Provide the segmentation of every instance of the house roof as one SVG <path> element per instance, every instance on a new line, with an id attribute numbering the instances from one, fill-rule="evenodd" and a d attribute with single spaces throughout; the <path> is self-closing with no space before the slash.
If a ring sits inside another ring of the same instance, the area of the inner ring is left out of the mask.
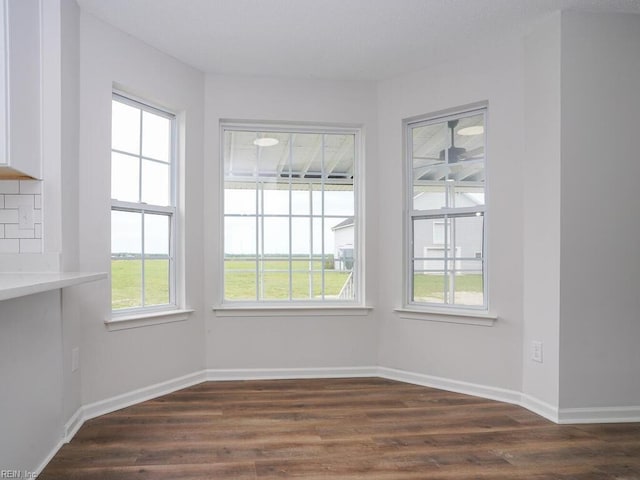
<path id="1" fill-rule="evenodd" d="M 354 217 L 352 216 L 347 218 L 343 221 L 332 227 L 332 230 L 336 230 L 354 225 Z"/>

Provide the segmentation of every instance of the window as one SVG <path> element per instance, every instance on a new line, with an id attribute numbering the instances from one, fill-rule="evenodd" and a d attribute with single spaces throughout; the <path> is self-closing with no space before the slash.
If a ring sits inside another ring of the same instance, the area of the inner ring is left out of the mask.
<path id="1" fill-rule="evenodd" d="M 358 232 L 359 216 L 357 194 L 358 157 L 360 136 L 357 130 L 316 128 L 270 128 L 227 124 L 222 126 L 223 143 L 224 205 L 223 303 L 325 303 L 356 302 L 360 300 Z"/>
<path id="2" fill-rule="evenodd" d="M 114 93 L 112 101 L 111 201 L 111 260 L 112 310 L 120 312 L 160 309 L 175 305 L 175 264 L 174 259 L 176 214 L 174 176 L 174 142 L 175 119 L 174 115 Z"/>
<path id="3" fill-rule="evenodd" d="M 452 115 L 406 121 L 407 147 L 407 217 L 406 221 L 407 241 L 407 304 L 417 306 L 437 306 L 487 309 L 485 238 L 485 169 L 486 153 L 485 142 L 486 110 L 482 108 Z"/>

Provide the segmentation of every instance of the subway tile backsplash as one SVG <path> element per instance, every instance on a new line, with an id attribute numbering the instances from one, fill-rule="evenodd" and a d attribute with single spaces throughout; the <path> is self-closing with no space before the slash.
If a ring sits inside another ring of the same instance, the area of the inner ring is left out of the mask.
<path id="1" fill-rule="evenodd" d="M 40 181 L 32 180 L 0 180 L 0 253 L 42 253 L 42 215 L 41 204 L 42 185 Z"/>

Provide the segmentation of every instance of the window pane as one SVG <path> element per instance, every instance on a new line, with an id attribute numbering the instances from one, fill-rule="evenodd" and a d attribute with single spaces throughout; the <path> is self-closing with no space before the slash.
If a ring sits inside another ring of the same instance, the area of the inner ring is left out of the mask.
<path id="1" fill-rule="evenodd" d="M 257 152 L 257 173 L 264 179 L 270 178 L 274 181 L 283 180 L 289 176 L 289 156 L 290 150 L 289 145 L 290 137 L 290 133 L 272 132 L 254 132 L 251 143 Z M 267 141 L 269 142 L 266 146 L 257 145 L 254 143 Z"/>
<path id="2" fill-rule="evenodd" d="M 169 256 L 170 225 L 170 217 L 167 215 L 163 215 L 146 213 L 144 216 L 144 238 L 145 254 L 147 257 L 152 256 Z"/>
<path id="3" fill-rule="evenodd" d="M 252 301 L 256 300 L 256 284 L 255 261 L 251 261 L 242 259 L 230 259 L 225 261 L 224 285 L 225 284 L 224 298 L 230 300 L 247 300 Z"/>
<path id="4" fill-rule="evenodd" d="M 413 276 L 413 301 L 419 303 L 425 303 L 444 304 L 445 277 L 444 274 L 435 272 L 423 273 L 416 272 Z"/>
<path id="5" fill-rule="evenodd" d="M 281 273 L 265 272 L 262 276 L 262 286 L 263 290 L 261 298 L 264 300 L 289 300 L 289 278 L 287 273 Z"/>
<path id="6" fill-rule="evenodd" d="M 170 168 L 168 164 L 161 163 L 147 160 L 142 160 L 142 197 L 140 201 L 153 205 L 167 206 L 171 204 L 170 197 Z"/>
<path id="7" fill-rule="evenodd" d="M 324 165 L 325 171 L 328 177 L 334 179 L 348 179 L 352 178 L 354 172 L 355 156 L 355 136 L 351 134 L 347 135 L 335 134 L 326 134 L 324 137 Z"/>
<path id="8" fill-rule="evenodd" d="M 169 260 L 160 258 L 146 257 L 144 261 L 145 306 L 158 305 L 170 304 L 169 287 L 170 278 L 169 273 Z"/>
<path id="9" fill-rule="evenodd" d="M 452 303 L 469 306 L 484 306 L 483 267 L 483 215 L 467 215 L 450 218 L 418 219 L 414 221 L 414 278 L 413 301 L 427 303 Z M 438 238 L 430 237 L 427 233 L 430 228 L 443 230 Z M 429 289 L 435 287 L 434 278 L 440 278 L 438 286 L 443 289 L 437 294 Z M 442 240 L 441 244 L 429 242 L 430 238 Z"/>
<path id="10" fill-rule="evenodd" d="M 325 297 L 342 300 L 354 300 L 354 291 L 352 281 L 353 279 L 349 272 L 345 271 L 337 271 L 327 270 L 324 275 L 325 281 Z"/>
<path id="11" fill-rule="evenodd" d="M 116 200 L 132 202 L 137 202 L 140 200 L 139 193 L 139 161 L 138 157 L 112 152 L 111 175 L 111 198 Z"/>
<path id="12" fill-rule="evenodd" d="M 123 258 L 130 258 L 142 254 L 142 214 L 137 212 L 132 212 L 112 210 L 111 215 L 111 247 L 112 257 Z"/>
<path id="13" fill-rule="evenodd" d="M 407 131 L 410 136 L 411 155 L 408 161 L 412 171 L 412 187 L 409 204 L 411 227 L 412 257 L 408 259 L 412 270 L 412 283 L 409 300 L 418 303 L 453 304 L 469 306 L 486 306 L 484 295 L 484 222 L 483 209 L 485 202 L 485 139 L 484 112 L 476 113 L 410 125 Z M 424 211 L 423 218 L 413 212 Z M 479 211 L 470 214 L 466 212 L 475 209 Z M 465 209 L 464 214 L 456 209 Z M 442 214 L 432 212 L 440 210 Z"/>
<path id="14" fill-rule="evenodd" d="M 277 190 L 269 188 L 265 188 L 263 192 L 263 198 L 264 204 L 263 209 L 263 213 L 268 215 L 289 214 L 289 188 Z"/>
<path id="15" fill-rule="evenodd" d="M 478 114 L 428 125 L 417 126 L 409 129 L 411 135 L 412 147 L 413 210 L 425 210 L 446 207 L 466 207 L 484 204 L 484 182 L 485 178 L 484 161 L 484 114 Z"/>
<path id="16" fill-rule="evenodd" d="M 138 307 L 142 306 L 142 259 L 118 258 L 112 256 L 111 265 L 112 301 L 112 310 Z"/>
<path id="17" fill-rule="evenodd" d="M 312 185 L 311 200 L 311 211 L 312 215 L 317 216 L 322 215 L 324 211 L 323 208 L 323 198 L 322 185 L 314 184 Z"/>
<path id="18" fill-rule="evenodd" d="M 171 121 L 167 118 L 146 111 L 143 112 L 142 135 L 142 156 L 169 162 L 170 154 Z"/>
<path id="19" fill-rule="evenodd" d="M 226 217 L 224 221 L 224 250 L 225 256 L 233 255 L 240 256 L 256 255 L 256 217 Z"/>
<path id="20" fill-rule="evenodd" d="M 257 275 L 258 291 L 253 290 L 259 299 L 280 301 L 322 299 L 322 268 L 336 270 L 335 256 L 339 253 L 349 261 L 341 260 L 332 285 L 332 296 L 336 299 L 353 265 L 353 246 L 355 238 L 353 173 L 355 162 L 355 134 L 343 134 L 225 131 L 223 152 L 225 173 L 225 278 L 232 282 L 239 273 L 230 271 L 228 262 L 256 254 L 261 259 Z M 332 228 L 344 222 L 339 251 L 336 247 L 336 233 Z M 257 248 L 242 243 L 242 239 L 257 237 Z M 225 299 L 239 298 L 238 294 L 225 287 Z M 234 219 L 254 220 L 254 226 Z"/>
<path id="21" fill-rule="evenodd" d="M 289 219 L 285 217 L 265 217 L 263 220 L 263 252 L 265 256 L 282 255 L 289 255 Z"/>
<path id="22" fill-rule="evenodd" d="M 111 214 L 111 243 L 112 275 L 111 279 L 112 285 L 112 309 L 130 308 L 142 306 L 142 263 L 141 259 L 142 247 L 142 218 L 141 213 L 117 211 L 113 210 Z"/>
<path id="23" fill-rule="evenodd" d="M 299 172 L 301 177 L 306 178 L 313 178 L 320 179 L 323 173 L 322 166 L 322 152 L 321 148 L 322 142 L 322 135 L 314 133 L 312 134 L 303 134 L 297 133 L 293 135 L 293 145 L 292 168 L 292 172 Z"/>
<path id="24" fill-rule="evenodd" d="M 324 252 L 327 252 L 326 247 L 323 242 L 324 233 L 323 235 L 324 220 L 321 218 L 313 218 L 312 246 L 314 255 L 318 256 L 323 254 L 323 245 L 324 247 Z M 333 253 L 333 249 L 331 249 L 330 253 Z"/>
<path id="25" fill-rule="evenodd" d="M 114 100 L 112 103 L 112 149 L 118 150 L 134 154 L 139 156 L 140 150 L 140 109 L 131 106 Z"/>
<path id="26" fill-rule="evenodd" d="M 258 147 L 253 143 L 256 138 L 255 132 L 233 131 L 225 131 L 224 160 L 224 164 L 225 178 L 257 177 L 257 159 Z"/>
<path id="27" fill-rule="evenodd" d="M 311 255 L 311 217 L 307 218 L 292 218 L 292 255 Z"/>
<path id="28" fill-rule="evenodd" d="M 338 190 L 326 190 L 324 196 L 324 215 L 331 215 L 350 216 L 354 214 L 354 201 L 353 186 L 345 186 Z"/>
<path id="29" fill-rule="evenodd" d="M 113 308 L 128 308 L 170 304 L 174 296 L 172 291 L 174 270 L 173 250 L 172 213 L 151 213 L 155 206 L 169 206 L 173 203 L 171 182 L 172 136 L 173 117 L 168 113 L 166 117 L 150 112 L 151 108 L 134 100 L 120 101 L 115 94 L 112 103 L 112 147 L 111 180 L 112 212 L 111 218 L 112 274 Z M 155 160 L 144 159 L 144 155 Z"/>
<path id="30" fill-rule="evenodd" d="M 484 290 L 482 270 L 482 261 L 473 262 L 468 260 L 464 262 L 464 270 L 455 277 L 455 291 L 454 302 L 459 305 L 474 306 L 480 306 L 484 305 Z"/>
<path id="31" fill-rule="evenodd" d="M 224 206 L 225 214 L 237 214 L 242 215 L 251 214 L 255 215 L 256 211 L 256 190 L 253 188 L 242 188 L 230 182 L 225 183 L 224 200 Z"/>
<path id="32" fill-rule="evenodd" d="M 292 275 L 293 286 L 292 295 L 292 299 L 302 300 L 307 299 L 313 299 L 313 295 L 311 281 L 311 272 L 293 272 Z"/>
<path id="33" fill-rule="evenodd" d="M 446 205 L 446 189 L 444 185 L 438 185 L 434 186 L 432 185 L 426 186 L 419 183 L 414 184 L 413 197 L 413 204 L 412 208 L 415 210 L 434 210 L 439 209 Z"/>
<path id="34" fill-rule="evenodd" d="M 479 252 L 482 258 L 483 246 L 483 228 L 484 216 L 479 213 L 478 215 L 458 217 L 453 218 L 451 221 L 454 229 L 452 233 L 453 237 L 452 242 L 455 242 L 456 251 L 459 252 L 459 256 L 465 258 L 475 258 Z"/>
<path id="35" fill-rule="evenodd" d="M 291 203 L 292 201 L 292 214 L 297 215 L 310 215 L 310 194 L 308 189 L 306 185 L 297 185 L 293 188 L 299 188 L 291 192 L 292 198 Z"/>

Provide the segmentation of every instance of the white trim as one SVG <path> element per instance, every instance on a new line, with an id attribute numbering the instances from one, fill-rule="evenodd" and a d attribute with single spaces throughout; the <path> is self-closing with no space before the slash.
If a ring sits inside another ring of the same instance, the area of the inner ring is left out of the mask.
<path id="1" fill-rule="evenodd" d="M 558 407 L 550 404 L 530 395 L 522 393 L 521 398 L 520 405 L 524 408 L 549 420 L 555 423 L 558 423 Z"/>
<path id="2" fill-rule="evenodd" d="M 62 438 L 52 449 L 49 453 L 39 465 L 33 473 L 35 474 L 35 478 L 40 475 L 45 468 L 58 452 L 66 442 Z"/>
<path id="3" fill-rule="evenodd" d="M 519 405 L 521 400 L 521 393 L 513 390 L 506 389 L 439 377 L 390 368 L 384 367 L 377 367 L 378 376 L 383 378 L 450 391 L 513 404 Z"/>
<path id="4" fill-rule="evenodd" d="M 194 373 L 138 389 L 119 395 L 86 405 L 81 407 L 82 423 L 88 420 L 149 400 L 171 393 L 175 391 L 195 385 L 206 381 L 206 376 L 204 371 L 199 371 Z M 66 442 L 72 439 L 67 437 Z"/>
<path id="5" fill-rule="evenodd" d="M 79 407 L 76 411 L 71 417 L 64 425 L 63 439 L 66 444 L 72 439 L 83 424 L 85 420 L 83 412 L 83 407 Z"/>
<path id="6" fill-rule="evenodd" d="M 451 323 L 481 326 L 493 326 L 498 317 L 494 314 L 488 313 L 483 310 L 478 311 L 457 309 L 443 310 L 432 309 L 428 310 L 405 308 L 397 308 L 393 310 L 399 317 L 405 319 Z"/>
<path id="7" fill-rule="evenodd" d="M 445 378 L 391 368 L 370 366 L 354 367 L 284 368 L 230 369 L 207 369 L 118 395 L 80 407 L 64 425 L 63 437 L 42 462 L 35 473 L 40 473 L 52 459 L 65 442 L 69 442 L 84 423 L 88 420 L 207 381 L 213 381 L 336 378 L 363 378 L 376 377 L 449 391 L 512 404 L 520 406 L 555 423 L 565 424 L 635 422 L 640 422 L 640 406 L 622 407 L 576 408 L 560 409 L 529 395 L 513 390 Z"/>
<path id="8" fill-rule="evenodd" d="M 294 316 L 359 316 L 368 315 L 373 309 L 373 307 L 367 306 L 362 306 L 338 305 L 335 304 L 331 305 L 296 305 L 274 306 L 263 305 L 249 306 L 232 306 L 230 305 L 211 307 L 217 317 L 271 317 Z"/>
<path id="9" fill-rule="evenodd" d="M 287 122 L 228 119 L 219 119 L 219 173 L 220 177 L 219 202 L 220 208 L 218 212 L 220 243 L 223 251 L 219 252 L 216 261 L 220 262 L 218 272 L 219 288 L 217 294 L 217 303 L 225 303 L 224 247 L 225 217 L 224 197 L 225 187 L 225 132 L 270 132 L 290 134 L 303 133 L 314 133 L 321 134 L 324 143 L 324 135 L 354 135 L 354 163 L 353 167 L 354 175 L 350 183 L 353 187 L 354 199 L 353 225 L 355 230 L 354 244 L 355 256 L 354 278 L 355 282 L 354 303 L 360 308 L 365 296 L 365 248 L 364 235 L 366 214 L 364 201 L 365 195 L 365 130 L 363 124 L 355 124 L 303 122 Z M 322 278 L 323 303 L 330 305 L 336 305 L 330 297 L 324 297 L 324 272 Z M 257 307 L 262 307 L 269 302 L 262 299 L 257 299 L 252 303 Z M 264 219 L 269 216 L 256 210 L 256 218 Z M 322 255 L 331 253 L 324 250 L 324 235 L 322 241 Z M 259 277 L 256 275 L 256 292 L 259 291 Z M 334 216 L 321 214 L 324 229 L 324 219 Z M 289 220 L 299 215 L 293 215 L 290 210 L 288 216 Z M 324 146 L 322 152 L 322 165 L 324 170 Z M 324 193 L 324 177 L 321 181 Z M 300 215 L 302 217 L 311 217 L 311 215 Z M 257 228 L 256 238 L 259 234 Z"/>
<path id="10" fill-rule="evenodd" d="M 112 88 L 112 107 L 114 102 L 130 106 L 140 111 L 139 128 L 139 147 L 137 153 L 125 152 L 113 148 L 112 141 L 110 151 L 135 157 L 138 161 L 138 201 L 124 201 L 112 198 L 110 202 L 110 214 L 113 218 L 113 211 L 136 213 L 141 214 L 141 249 L 140 256 L 142 268 L 142 279 L 143 287 L 141 293 L 142 310 L 154 311 L 154 307 L 146 305 L 144 281 L 145 277 L 145 264 L 144 260 L 147 256 L 145 249 L 145 215 L 164 215 L 169 219 L 168 251 L 167 258 L 169 269 L 169 304 L 175 307 L 179 306 L 179 299 L 177 294 L 176 261 L 176 248 L 178 240 L 178 224 L 179 206 L 177 193 L 178 171 L 178 165 L 179 160 L 177 147 L 178 135 L 178 115 L 171 110 L 156 106 L 148 101 L 125 93 L 114 84 Z M 167 161 L 150 158 L 143 155 L 144 117 L 145 112 L 168 120 L 170 129 L 169 142 L 169 156 Z M 144 161 L 151 161 L 163 164 L 169 168 L 169 205 L 160 205 L 145 203 L 142 198 L 144 177 L 142 172 Z M 113 161 L 110 161 L 110 169 L 113 170 Z M 113 284 L 110 289 L 113 297 Z M 113 220 L 110 227 L 113 228 Z"/>
<path id="11" fill-rule="evenodd" d="M 190 309 L 177 309 L 173 310 L 165 310 L 146 312 L 138 314 L 118 316 L 114 316 L 104 321 L 105 325 L 109 331 L 114 331 L 168 323 L 183 321 L 187 320 L 189 316 L 194 310 Z"/>
<path id="12" fill-rule="evenodd" d="M 617 423 L 640 422 L 640 406 L 630 406 L 628 407 L 606 407 L 584 408 L 561 408 L 559 412 L 557 423 L 562 424 L 608 423 Z"/>
<path id="13" fill-rule="evenodd" d="M 413 225 L 415 219 L 426 218 L 436 218 L 443 214 L 452 217 L 462 214 L 468 214 L 480 211 L 484 214 L 484 224 L 482 233 L 484 256 L 482 262 L 483 296 L 484 304 L 482 308 L 487 313 L 490 307 L 489 292 L 489 250 L 487 214 L 488 207 L 486 203 L 475 207 L 449 208 L 444 208 L 436 210 L 418 211 L 413 210 L 413 195 L 415 182 L 413 176 L 413 129 L 428 125 L 441 123 L 482 114 L 485 127 L 484 142 L 485 154 L 483 162 L 485 171 L 485 181 L 481 183 L 486 197 L 488 190 L 487 159 L 488 143 L 487 126 L 489 110 L 489 102 L 485 100 L 453 108 L 402 119 L 403 147 L 402 153 L 403 163 L 403 181 L 404 203 L 403 226 L 403 306 L 409 310 L 413 304 L 412 293 L 414 281 L 413 274 L 413 238 L 414 234 Z M 476 322 L 462 321 L 449 321 L 449 323 L 461 323 L 480 324 Z M 425 318 L 437 321 L 447 321 L 443 319 Z M 451 306 L 452 310 L 456 308 L 455 304 Z M 419 305 L 425 305 L 428 309 L 428 304 L 424 303 Z"/>
<path id="14" fill-rule="evenodd" d="M 210 369 L 206 371 L 206 381 L 251 380 L 256 380 L 297 379 L 344 378 L 352 378 L 357 377 L 361 378 L 376 377 L 378 372 L 378 367 L 334 367 L 312 368 L 296 368 L 256 369 Z"/>

